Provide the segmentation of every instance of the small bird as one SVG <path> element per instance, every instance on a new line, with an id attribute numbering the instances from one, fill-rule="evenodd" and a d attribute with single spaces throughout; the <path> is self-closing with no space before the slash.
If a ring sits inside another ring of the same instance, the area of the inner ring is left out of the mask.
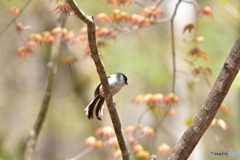
<path id="1" fill-rule="evenodd" d="M 103 104 L 105 100 L 104 98 L 104 94 L 103 89 L 101 84 L 99 84 L 95 90 L 94 95 L 95 98 L 94 98 L 84 110 L 89 119 L 93 118 L 94 110 L 95 106 L 96 106 L 95 113 L 98 120 L 101 120 L 100 115 L 103 116 Z M 128 85 L 128 80 L 126 76 L 122 73 L 116 73 L 112 75 L 111 74 L 108 78 L 107 76 L 108 80 L 108 81 L 111 93 L 112 93 L 112 96 L 119 92 L 122 87 L 126 85 Z"/>

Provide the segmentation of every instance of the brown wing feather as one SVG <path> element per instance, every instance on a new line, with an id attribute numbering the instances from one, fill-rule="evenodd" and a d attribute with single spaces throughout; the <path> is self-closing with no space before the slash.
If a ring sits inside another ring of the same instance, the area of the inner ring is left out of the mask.
<path id="1" fill-rule="evenodd" d="M 99 89 L 101 85 L 101 83 L 100 83 L 95 90 L 94 95 L 95 98 L 99 93 Z M 109 78 L 110 78 L 110 76 L 106 77 Z"/>
<path id="2" fill-rule="evenodd" d="M 101 85 L 100 83 L 95 90 L 94 95 L 95 98 L 99 93 L 99 89 Z"/>

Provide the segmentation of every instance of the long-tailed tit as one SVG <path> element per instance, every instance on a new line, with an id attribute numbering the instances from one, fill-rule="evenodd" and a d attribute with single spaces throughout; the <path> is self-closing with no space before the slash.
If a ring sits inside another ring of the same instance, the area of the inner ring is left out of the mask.
<path id="1" fill-rule="evenodd" d="M 101 120 L 100 115 L 103 116 L 103 104 L 105 100 L 104 98 L 104 94 L 103 89 L 101 84 L 99 84 L 95 90 L 94 95 L 95 98 L 91 101 L 87 107 L 85 108 L 86 114 L 87 115 L 89 119 L 93 118 L 94 111 L 95 105 L 96 107 L 95 112 L 97 119 Z M 126 76 L 122 73 L 118 73 L 111 75 L 108 77 L 108 81 L 111 93 L 114 95 L 118 92 L 119 92 L 122 87 L 126 85 L 128 85 L 128 80 Z"/>

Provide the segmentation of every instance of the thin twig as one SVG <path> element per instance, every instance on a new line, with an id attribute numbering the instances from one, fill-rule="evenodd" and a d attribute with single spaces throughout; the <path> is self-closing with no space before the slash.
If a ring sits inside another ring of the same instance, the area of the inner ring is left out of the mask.
<path id="1" fill-rule="evenodd" d="M 135 25 L 128 27 L 117 27 L 112 29 L 119 32 L 125 32 L 129 33 L 136 30 L 143 28 L 145 28 L 157 25 L 158 24 L 167 22 L 171 21 L 171 18 L 164 18 L 162 19 L 156 19 L 153 24 L 145 25 L 146 26 Z"/>
<path id="2" fill-rule="evenodd" d="M 175 42 L 174 25 L 174 21 L 176 13 L 180 3 L 181 3 L 181 0 L 179 0 L 178 3 L 177 3 L 172 16 L 170 21 L 171 25 L 171 31 L 172 47 L 172 53 L 173 69 L 173 74 L 172 89 L 172 93 L 176 92 L 175 91 L 175 85 L 176 71 L 177 73 L 176 66 L 176 59 Z M 166 118 L 169 112 L 173 105 L 174 104 L 170 104 L 170 105 L 166 110 L 163 116 L 159 122 L 158 123 L 155 129 L 156 135 L 157 135 L 158 135 L 158 132 L 161 125 Z M 151 153 L 155 153 L 155 149 L 154 148 L 156 147 L 158 136 L 157 136 L 156 136 L 154 140 L 153 141 L 152 150 L 153 152 Z"/>
<path id="3" fill-rule="evenodd" d="M 34 153 L 36 148 L 37 142 L 39 136 L 45 119 L 49 105 L 53 89 L 55 77 L 57 72 L 60 53 L 61 39 L 62 34 L 59 34 L 56 38 L 56 40 L 54 44 L 52 44 L 52 46 L 50 56 L 50 60 L 48 64 L 49 69 L 47 86 L 42 104 L 41 109 L 38 116 L 33 128 L 30 132 L 29 135 L 26 148 L 25 151 L 25 155 L 24 159 L 27 160 L 33 160 L 34 158 Z M 67 13 L 63 12 L 62 12 L 60 17 L 58 21 L 57 27 L 64 27 L 67 16 Z"/>
<path id="4" fill-rule="evenodd" d="M 100 58 L 96 42 L 96 36 L 95 25 L 94 20 L 92 16 L 87 15 L 79 8 L 74 0 L 66 0 L 66 1 L 73 11 L 77 17 L 85 23 L 87 24 L 88 36 L 88 40 L 91 53 L 91 55 L 96 66 L 97 70 L 101 83 L 103 87 L 104 95 L 104 97 L 106 101 L 108 109 L 113 125 L 115 132 L 120 148 L 122 155 L 123 160 L 130 160 L 130 155 L 127 148 L 126 141 L 123 134 L 123 130 L 121 124 L 117 111 L 113 102 L 112 95 L 110 91 L 109 85 L 107 80 L 107 76 L 104 67 Z"/>
<path id="5" fill-rule="evenodd" d="M 210 89 L 212 88 L 212 86 L 207 76 L 208 75 L 203 75 L 205 80 L 207 84 Z"/>
<path id="6" fill-rule="evenodd" d="M 192 66 L 199 67 L 198 65 L 184 57 L 180 56 L 182 55 L 176 55 L 181 58 L 187 62 Z M 208 75 L 203 75 L 204 79 L 205 80 L 207 84 L 210 89 L 212 88 L 212 86 L 207 76 Z"/>
<path id="7" fill-rule="evenodd" d="M 173 69 L 173 74 L 172 89 L 172 93 L 176 92 L 175 91 L 175 84 L 176 70 L 177 72 L 176 67 L 176 59 L 175 42 L 174 25 L 174 21 L 175 17 L 178 7 L 181 2 L 181 0 L 179 0 L 178 3 L 177 3 L 172 16 L 170 22 L 171 26 L 171 30 L 172 46 L 172 53 Z M 168 113 L 172 107 L 172 103 L 167 109 L 164 114 L 163 116 L 157 125 L 155 129 L 156 135 L 157 135 L 158 135 L 158 132 L 161 125 L 165 119 L 167 117 Z M 154 148 L 156 147 L 158 136 L 157 136 L 156 136 L 154 140 L 153 141 L 152 149 L 152 153 L 155 153 L 155 149 Z"/>
<path id="8" fill-rule="evenodd" d="M 172 93 L 175 93 L 175 88 L 176 72 L 176 58 L 175 43 L 175 39 L 174 24 L 174 20 L 176 15 L 177 9 L 179 5 L 181 2 L 181 0 L 179 0 L 177 4 L 176 5 L 174 12 L 171 19 L 171 38 L 172 46 L 171 44 L 172 48 L 172 53 L 173 69 L 173 74 L 172 89 Z"/>
<path id="9" fill-rule="evenodd" d="M 145 8 L 147 6 L 143 4 L 142 3 L 136 0 L 133 0 L 133 2 L 141 7 Z"/>
<path id="10" fill-rule="evenodd" d="M 178 57 L 184 60 L 192 66 L 194 66 L 198 67 L 195 63 L 182 56 L 178 54 L 177 55 Z"/>
<path id="11" fill-rule="evenodd" d="M 181 1 L 184 2 L 188 3 L 193 4 L 197 12 L 197 8 L 198 4 L 194 1 L 184 0 Z"/>
<path id="12" fill-rule="evenodd" d="M 183 2 L 193 5 L 195 9 L 195 13 L 196 23 L 195 21 L 196 24 L 194 25 L 198 26 L 198 7 L 196 2 L 186 0 L 182 0 L 182 2 Z M 196 29 L 195 28 L 195 33 L 193 37 L 196 37 L 197 33 L 198 35 L 198 30 Z M 185 41 L 188 41 L 185 39 L 184 37 Z M 194 40 L 189 40 L 192 41 Z"/>
<path id="13" fill-rule="evenodd" d="M 141 114 L 139 117 L 138 124 L 140 124 L 143 117 L 149 110 L 149 108 L 146 108 Z"/>
<path id="14" fill-rule="evenodd" d="M 21 10 L 19 14 L 14 17 L 4 28 L 0 33 L 0 36 L 4 33 L 6 29 L 8 29 L 10 25 L 16 21 L 21 15 L 24 11 L 31 1 L 32 0 L 30 0 L 27 2 L 26 3 Z"/>
<path id="15" fill-rule="evenodd" d="M 23 43 L 27 41 L 26 40 L 21 34 L 22 33 L 17 30 L 17 34 L 20 39 Z M 17 26 L 16 20 L 15 22 L 14 20 L 14 24 Z"/>
<path id="16" fill-rule="evenodd" d="M 157 7 L 159 7 L 164 0 L 160 0 L 154 5 Z"/>
<path id="17" fill-rule="evenodd" d="M 212 129 L 214 136 L 215 140 L 222 151 L 227 152 L 227 148 L 225 148 L 225 147 L 221 142 L 221 138 L 217 135 L 216 130 L 215 128 Z"/>
<path id="18" fill-rule="evenodd" d="M 85 149 L 74 157 L 69 159 L 65 159 L 68 160 L 79 160 L 80 159 L 88 153 L 94 149 L 95 148 L 91 146 Z"/>
<path id="19" fill-rule="evenodd" d="M 169 112 L 172 107 L 173 104 L 169 104 L 171 105 L 165 110 L 164 114 L 160 120 L 155 128 L 156 137 L 153 139 L 152 148 L 152 153 L 156 154 L 155 153 L 156 149 L 155 149 L 157 144 L 158 138 L 158 136 L 157 136 L 161 125 L 166 118 Z"/>
<path id="20" fill-rule="evenodd" d="M 140 125 L 141 123 L 141 121 L 143 117 L 149 110 L 149 108 L 147 108 L 140 114 L 139 119 L 137 125 Z M 136 128 L 136 126 L 132 134 L 132 137 L 136 137 L 136 134 L 138 130 Z M 134 149 L 133 148 L 133 147 L 134 146 L 130 147 L 130 150 Z M 138 140 L 139 140 L 139 138 L 135 138 Z"/>

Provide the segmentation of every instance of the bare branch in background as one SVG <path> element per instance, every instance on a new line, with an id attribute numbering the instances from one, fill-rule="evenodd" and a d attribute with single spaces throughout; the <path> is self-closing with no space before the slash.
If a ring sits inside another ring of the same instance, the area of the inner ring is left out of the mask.
<path id="1" fill-rule="evenodd" d="M 214 138 L 216 142 L 223 152 L 227 152 L 228 150 L 223 144 L 221 141 L 221 137 L 216 133 L 216 129 L 214 128 L 212 129 L 214 137 Z"/>
<path id="2" fill-rule="evenodd" d="M 176 13 L 180 3 L 181 3 L 181 0 L 179 0 L 178 3 L 177 3 L 172 16 L 170 21 L 171 27 L 171 39 L 172 45 L 171 43 L 172 51 L 172 56 L 173 70 L 173 74 L 172 89 L 172 93 L 176 92 L 175 91 L 175 87 L 176 71 L 177 73 L 176 66 L 176 59 L 175 42 L 174 25 L 174 21 Z M 161 125 L 166 118 L 173 105 L 174 104 L 170 104 L 170 105 L 166 110 L 164 113 L 163 117 L 161 119 L 158 123 L 155 129 L 156 135 L 158 135 L 158 132 Z M 156 147 L 158 136 L 156 136 L 156 137 L 153 141 L 152 150 L 155 155 L 154 151 Z M 159 1 L 160 4 L 163 1 Z"/>
<path id="3" fill-rule="evenodd" d="M 96 42 L 95 25 L 94 21 L 92 16 L 87 15 L 79 8 L 74 0 L 66 0 L 66 1 L 74 12 L 77 17 L 85 23 L 87 24 L 88 36 L 88 40 L 91 53 L 91 55 L 96 66 L 97 70 L 101 83 L 103 87 L 104 95 L 104 97 L 106 101 L 110 115 L 114 128 L 115 132 L 120 148 L 122 154 L 123 160 L 128 160 L 130 159 L 130 155 L 126 145 L 126 141 L 123 134 L 123 130 L 121 124 L 117 111 L 113 103 L 112 95 L 110 91 L 109 85 L 107 80 L 107 76 L 104 68 L 100 58 Z"/>
<path id="4" fill-rule="evenodd" d="M 172 56 L 173 70 L 173 74 L 172 89 L 172 93 L 176 92 L 175 91 L 175 87 L 176 73 L 176 57 L 175 44 L 175 40 L 174 25 L 174 20 L 176 15 L 177 9 L 179 5 L 181 2 L 181 0 L 179 0 L 177 4 L 176 5 L 174 12 L 171 19 L 171 38 L 172 46 L 171 44 L 172 50 Z"/>
<path id="5" fill-rule="evenodd" d="M 79 160 L 80 159 L 85 155 L 90 152 L 95 148 L 91 146 L 85 149 L 74 157 L 69 159 L 65 159 L 68 160 Z"/>
<path id="6" fill-rule="evenodd" d="M 20 13 L 13 18 L 4 28 L 0 33 L 0 36 L 4 33 L 6 29 L 8 29 L 11 24 L 15 22 L 16 22 L 16 21 L 21 15 L 27 7 L 31 1 L 32 0 L 28 0 L 30 1 L 27 1 L 23 8 L 22 8 Z"/>
<path id="7" fill-rule="evenodd" d="M 185 160 L 189 157 L 193 150 L 200 140 L 205 132 L 208 128 L 216 114 L 224 99 L 227 94 L 230 87 L 238 72 L 240 68 L 240 36 L 237 41 L 233 47 L 228 57 L 225 62 L 223 67 L 216 81 L 211 90 L 211 91 L 203 105 L 202 108 L 198 114 L 195 118 L 190 126 L 184 133 L 179 141 L 173 149 L 169 156 L 168 156 L 167 160 Z"/>
<path id="8" fill-rule="evenodd" d="M 24 160 L 33 160 L 34 158 L 34 153 L 36 148 L 37 142 L 39 136 L 45 119 L 48 109 L 52 93 L 54 85 L 54 82 L 56 75 L 58 67 L 59 58 L 60 56 L 61 40 L 62 34 L 60 34 L 56 36 L 56 40 L 54 44 L 52 44 L 51 52 L 50 55 L 50 59 L 48 64 L 49 70 L 47 82 L 47 85 L 44 98 L 42 104 L 41 109 L 38 116 L 33 128 L 30 132 L 29 135 L 26 148 L 25 151 L 25 155 Z M 57 24 L 56 27 L 64 27 L 67 16 L 67 14 L 66 12 L 62 12 Z"/>
<path id="9" fill-rule="evenodd" d="M 141 7 L 145 8 L 147 6 L 142 3 L 136 0 L 133 0 L 133 4 L 134 3 L 140 6 Z"/>
<path id="10" fill-rule="evenodd" d="M 134 25 L 129 27 L 116 27 L 112 29 L 115 30 L 117 32 L 124 32 L 129 33 L 142 28 L 145 28 L 154 26 L 158 24 L 169 22 L 171 21 L 171 18 L 162 18 L 164 19 L 159 19 L 155 20 L 154 24 L 149 25 L 145 26 Z"/>
<path id="11" fill-rule="evenodd" d="M 157 7 L 159 7 L 164 0 L 160 0 L 154 5 Z"/>

